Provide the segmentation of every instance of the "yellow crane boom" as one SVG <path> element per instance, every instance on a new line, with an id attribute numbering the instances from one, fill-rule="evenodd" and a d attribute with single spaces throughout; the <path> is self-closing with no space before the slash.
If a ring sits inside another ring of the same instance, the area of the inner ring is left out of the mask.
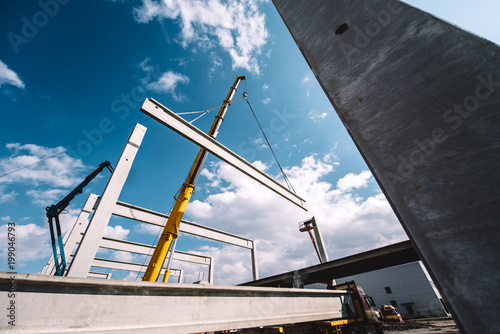
<path id="1" fill-rule="evenodd" d="M 180 191 L 157 245 L 145 273 L 143 277 L 143 281 L 157 281 L 161 270 L 164 264 L 166 257 L 174 239 L 178 237 L 180 222 L 194 190 L 196 182 L 206 159 L 208 152 L 203 148 L 201 148 L 186 179 Z M 221 107 L 208 134 L 210 136 L 215 139 L 217 135 L 227 110 L 240 82 L 246 78 L 243 76 L 237 76 L 235 81 Z M 163 281 L 166 282 L 168 281 L 169 272 L 167 268 Z"/>

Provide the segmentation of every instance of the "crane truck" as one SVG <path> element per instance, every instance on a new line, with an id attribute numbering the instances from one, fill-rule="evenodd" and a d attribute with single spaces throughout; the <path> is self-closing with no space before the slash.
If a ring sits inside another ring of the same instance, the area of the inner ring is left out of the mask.
<path id="1" fill-rule="evenodd" d="M 70 203 L 78 194 L 82 193 L 84 187 L 88 185 L 105 167 L 113 174 L 113 169 L 109 161 L 106 161 L 102 163 L 91 173 L 73 190 L 69 194 L 56 204 L 46 207 L 46 215 L 48 220 L 51 238 L 51 242 L 53 251 L 54 265 L 56 270 L 54 276 L 63 276 L 67 266 L 60 226 L 59 216 L 67 207 Z"/>
<path id="2" fill-rule="evenodd" d="M 335 285 L 328 285 L 326 289 L 337 290 L 347 290 L 349 293 L 344 300 L 342 307 L 342 312 L 345 316 L 340 319 L 333 319 L 326 321 L 312 322 L 297 324 L 288 324 L 280 326 L 275 326 L 267 328 L 256 328 L 237 331 L 240 333 L 248 333 L 269 334 L 274 333 L 297 334 L 329 334 L 333 333 L 338 334 L 384 334 L 378 317 L 378 313 L 375 309 L 375 304 L 372 297 L 367 295 L 362 288 L 353 281 L 349 281 L 344 283 Z"/>

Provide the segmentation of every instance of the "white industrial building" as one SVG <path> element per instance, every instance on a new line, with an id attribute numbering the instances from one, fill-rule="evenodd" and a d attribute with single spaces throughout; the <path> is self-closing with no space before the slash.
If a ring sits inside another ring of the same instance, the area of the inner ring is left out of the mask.
<path id="1" fill-rule="evenodd" d="M 419 261 L 387 268 L 342 278 L 336 279 L 337 283 L 354 280 L 357 284 L 361 286 L 368 295 L 372 296 L 377 306 L 386 305 L 393 305 L 404 319 L 423 317 L 450 316 L 450 315 L 440 294 L 431 279 L 422 263 Z"/>

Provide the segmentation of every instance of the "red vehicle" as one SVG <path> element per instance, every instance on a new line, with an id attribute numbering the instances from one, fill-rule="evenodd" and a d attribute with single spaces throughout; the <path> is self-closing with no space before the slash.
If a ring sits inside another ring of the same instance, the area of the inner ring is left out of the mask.
<path id="1" fill-rule="evenodd" d="M 375 304 L 372 297 L 368 296 L 360 286 L 356 285 L 354 281 L 350 281 L 342 284 L 328 287 L 329 289 L 342 290 L 346 290 L 350 292 L 351 299 L 346 299 L 344 306 L 349 316 L 345 319 L 334 321 L 330 324 L 342 330 L 341 333 L 358 334 L 379 334 L 383 333 L 380 323 L 377 316 L 378 313 L 375 309 Z"/>

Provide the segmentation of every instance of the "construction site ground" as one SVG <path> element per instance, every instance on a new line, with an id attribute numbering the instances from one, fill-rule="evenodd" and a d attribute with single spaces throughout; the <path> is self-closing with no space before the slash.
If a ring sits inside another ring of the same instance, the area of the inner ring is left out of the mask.
<path id="1" fill-rule="evenodd" d="M 452 318 L 425 318 L 421 319 L 413 319 L 407 320 L 403 323 L 384 323 L 382 324 L 384 332 L 392 334 L 404 333 L 407 334 L 426 334 L 445 333 L 449 334 L 454 333 L 460 333 L 460 332 L 455 322 Z"/>

